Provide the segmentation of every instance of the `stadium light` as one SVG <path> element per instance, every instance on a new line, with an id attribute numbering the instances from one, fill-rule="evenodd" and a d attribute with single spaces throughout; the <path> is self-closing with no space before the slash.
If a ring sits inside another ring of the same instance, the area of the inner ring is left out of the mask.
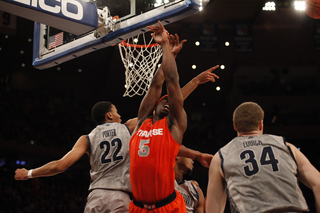
<path id="1" fill-rule="evenodd" d="M 264 8 L 263 6 L 262 10 L 267 11 L 275 11 L 276 10 L 276 6 L 275 2 L 271 1 L 270 2 L 266 2 Z"/>
<path id="2" fill-rule="evenodd" d="M 301 11 L 305 11 L 305 1 L 294 1 L 294 6 L 296 10 Z"/>

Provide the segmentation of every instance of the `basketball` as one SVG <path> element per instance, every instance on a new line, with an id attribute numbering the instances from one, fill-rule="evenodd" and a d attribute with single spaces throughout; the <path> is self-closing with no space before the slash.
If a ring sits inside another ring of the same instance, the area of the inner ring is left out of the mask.
<path id="1" fill-rule="evenodd" d="M 316 19 L 320 19 L 320 0 L 306 0 L 305 3 L 305 10 L 308 16 L 310 16 L 312 18 Z"/>

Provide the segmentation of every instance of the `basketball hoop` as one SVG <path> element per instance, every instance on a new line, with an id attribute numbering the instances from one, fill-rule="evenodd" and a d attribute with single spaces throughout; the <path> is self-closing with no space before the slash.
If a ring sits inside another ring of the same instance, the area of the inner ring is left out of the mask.
<path id="1" fill-rule="evenodd" d="M 135 95 L 142 95 L 148 91 L 151 82 L 154 74 L 155 69 L 162 55 L 162 51 L 161 46 L 155 43 L 152 43 L 153 39 L 152 36 L 148 44 L 146 41 L 145 35 L 146 34 L 142 33 L 142 41 L 138 41 L 139 39 L 139 34 L 137 38 L 132 38 L 125 40 L 118 44 L 121 57 L 123 63 L 125 68 L 125 86 L 126 90 L 122 97 L 128 96 L 131 97 Z M 143 43 L 138 45 L 138 42 Z"/>

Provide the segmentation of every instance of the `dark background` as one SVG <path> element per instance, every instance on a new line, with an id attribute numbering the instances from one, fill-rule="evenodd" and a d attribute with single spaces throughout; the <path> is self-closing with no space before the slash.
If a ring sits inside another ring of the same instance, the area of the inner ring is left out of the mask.
<path id="1" fill-rule="evenodd" d="M 204 152 L 213 154 L 221 147 L 237 135 L 232 126 L 232 113 L 236 106 L 245 101 L 254 101 L 261 105 L 265 112 L 265 133 L 285 136 L 287 140 L 297 146 L 309 159 L 316 168 L 320 169 L 318 152 L 320 145 L 320 95 L 319 52 L 314 41 L 314 27 L 319 21 L 311 18 L 304 12 L 299 12 L 294 10 L 292 1 L 278 1 L 279 7 L 273 13 L 260 10 L 266 2 L 257 0 L 211 0 L 205 9 L 197 14 L 175 23 L 166 26 L 168 31 L 188 40 L 176 59 L 182 86 L 199 73 L 215 65 L 226 65 L 224 70 L 219 69 L 214 72 L 221 77 L 216 83 L 207 83 L 198 87 L 185 102 L 185 108 L 188 115 L 188 128 L 185 134 L 183 143 L 188 147 Z M 91 108 L 97 101 L 108 100 L 116 105 L 123 121 L 136 117 L 142 96 L 124 97 L 124 68 L 120 58 L 118 47 L 108 47 L 49 69 L 39 70 L 32 67 L 32 43 L 28 39 L 33 37 L 33 21 L 17 17 L 16 35 L 0 34 L 0 118 L 1 122 L 0 133 L 0 212 L 81 212 L 85 202 L 89 181 L 89 164 L 86 156 L 63 173 L 53 177 L 32 179 L 24 182 L 14 181 L 14 169 L 23 167 L 31 169 L 60 158 L 69 150 L 81 135 L 88 134 L 95 125 L 91 120 L 90 114 Z M 218 25 L 218 53 L 202 53 L 194 44 L 199 38 L 199 29 L 202 23 L 213 23 Z M 249 23 L 252 27 L 253 45 L 254 51 L 250 53 L 235 53 L 233 27 L 237 23 Z M 197 180 L 206 195 L 208 170 L 196 162 L 193 175 L 185 178 Z M 312 212 L 315 212 L 313 192 L 300 184 Z M 231 42 L 229 47 L 224 46 L 225 41 Z M 195 71 L 190 67 L 194 64 L 198 65 Z M 220 86 L 222 90 L 216 91 L 216 86 Z"/>

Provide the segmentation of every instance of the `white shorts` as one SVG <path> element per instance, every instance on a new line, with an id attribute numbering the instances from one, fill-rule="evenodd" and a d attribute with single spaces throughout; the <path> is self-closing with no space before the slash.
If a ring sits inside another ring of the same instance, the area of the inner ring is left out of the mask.
<path id="1" fill-rule="evenodd" d="M 104 212 L 113 213 L 128 213 L 129 211 L 129 203 L 131 202 L 129 194 L 125 192 L 121 191 L 112 190 L 98 189 L 93 189 L 95 190 L 91 191 L 87 198 L 87 202 L 84 211 L 84 213 L 96 213 L 101 212 L 106 213 Z"/>

